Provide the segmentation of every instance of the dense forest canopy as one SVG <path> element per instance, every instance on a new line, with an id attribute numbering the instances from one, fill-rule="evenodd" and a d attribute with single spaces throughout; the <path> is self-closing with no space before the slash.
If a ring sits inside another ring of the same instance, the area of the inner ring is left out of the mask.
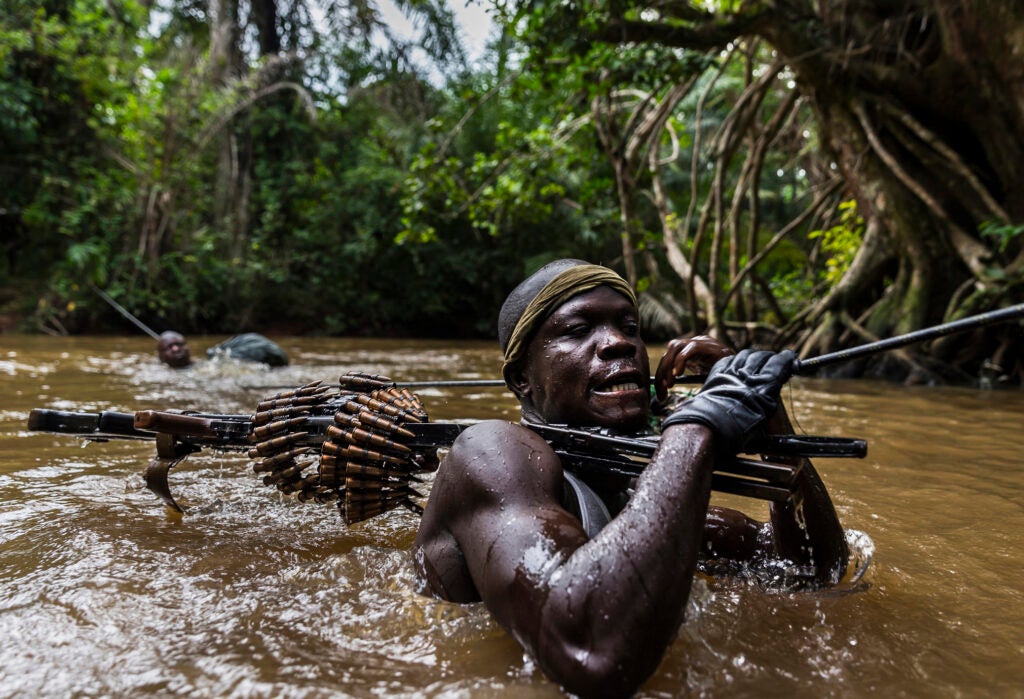
<path id="1" fill-rule="evenodd" d="M 736 346 L 794 347 L 811 355 L 1024 301 L 1024 179 L 1016 167 L 1024 147 L 1024 8 L 1010 0 L 718 1 L 490 3 L 496 27 L 485 59 L 469 63 L 451 7 L 439 0 L 397 3 L 418 29 L 411 37 L 391 31 L 374 2 L 331 3 L 314 0 L 48 0 L 9 0 L 0 22 L 0 224 L 0 310 L 25 328 L 57 333 L 124 329 L 124 322 L 92 290 L 101 287 L 151 326 L 191 332 L 269 332 L 490 337 L 499 300 L 522 275 L 556 256 L 580 256 L 614 266 L 639 289 L 647 331 L 657 339 L 684 332 L 710 332 Z M 1023 340 L 1019 322 L 937 342 L 843 370 L 921 379 L 1021 381 Z"/>

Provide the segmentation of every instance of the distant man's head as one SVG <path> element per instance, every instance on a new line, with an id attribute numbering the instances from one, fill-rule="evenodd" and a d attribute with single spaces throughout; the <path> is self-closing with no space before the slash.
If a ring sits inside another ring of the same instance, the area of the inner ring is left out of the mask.
<path id="1" fill-rule="evenodd" d="M 157 351 L 159 359 L 164 363 L 174 368 L 182 368 L 191 365 L 190 351 L 187 343 L 184 337 L 179 333 L 172 331 L 166 331 L 160 335 L 157 346 Z"/>

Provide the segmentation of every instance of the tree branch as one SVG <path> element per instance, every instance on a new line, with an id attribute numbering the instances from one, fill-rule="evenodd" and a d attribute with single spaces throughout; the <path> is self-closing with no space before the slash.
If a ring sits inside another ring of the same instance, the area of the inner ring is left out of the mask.
<path id="1" fill-rule="evenodd" d="M 810 322 L 814 321 L 826 312 L 844 306 L 847 299 L 856 298 L 863 288 L 888 259 L 887 251 L 882 240 L 883 228 L 877 218 L 873 217 L 868 220 L 863 240 L 858 248 L 850 265 L 838 283 L 813 307 L 813 311 L 809 314 Z"/>
<path id="2" fill-rule="evenodd" d="M 871 124 L 862 104 L 857 101 L 852 108 L 872 148 L 876 154 L 897 178 L 903 184 L 920 199 L 936 218 L 948 227 L 951 242 L 962 261 L 975 276 L 981 278 L 986 270 L 982 259 L 990 253 L 985 247 L 973 239 L 959 226 L 951 220 L 937 200 L 921 185 L 906 172 L 892 154 L 885 148 Z"/>
<path id="3" fill-rule="evenodd" d="M 594 40 L 612 43 L 658 43 L 668 46 L 698 50 L 720 50 L 740 36 L 758 35 L 773 12 L 769 9 L 751 9 L 745 14 L 734 14 L 726 18 L 720 15 L 708 16 L 693 24 L 681 24 L 665 22 L 650 22 L 617 18 L 611 19 L 605 27 L 590 36 Z"/>
<path id="4" fill-rule="evenodd" d="M 283 90 L 293 90 L 299 98 L 306 110 L 311 120 L 315 120 L 317 116 L 316 108 L 312 97 L 305 87 L 297 83 L 289 81 L 281 81 L 265 87 L 251 94 L 246 98 L 235 104 L 212 124 L 204 129 L 197 140 L 198 146 L 201 150 L 210 139 L 226 126 L 235 116 L 249 108 L 252 104 L 273 93 Z"/>
<path id="5" fill-rule="evenodd" d="M 939 155 L 946 159 L 955 173 L 964 179 L 977 194 L 992 215 L 1001 222 L 1009 222 L 1009 215 L 993 198 L 986 187 L 979 180 L 956 152 L 942 141 L 939 137 L 915 119 L 906 111 L 884 101 L 881 108 L 894 117 L 918 138 L 927 145 L 932 147 Z"/>
<path id="6" fill-rule="evenodd" d="M 776 246 L 796 229 L 814 215 L 826 200 L 837 192 L 843 184 L 841 180 L 837 178 L 818 194 L 813 203 L 782 229 L 776 233 L 757 255 L 751 258 L 733 279 L 731 287 L 723 300 L 723 306 L 727 304 L 740 287 L 744 279 Z"/>

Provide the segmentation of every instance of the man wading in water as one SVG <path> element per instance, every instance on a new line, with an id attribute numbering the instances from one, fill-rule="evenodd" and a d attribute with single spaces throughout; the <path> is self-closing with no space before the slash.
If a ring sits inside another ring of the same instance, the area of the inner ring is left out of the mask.
<path id="1" fill-rule="evenodd" d="M 289 362 L 287 354 L 275 343 L 259 333 L 244 333 L 233 337 L 206 350 L 208 359 L 229 358 L 245 362 L 263 363 L 272 367 L 287 366 Z M 180 333 L 173 331 L 166 331 L 159 336 L 157 344 L 157 355 L 161 362 L 175 369 L 180 369 L 192 366 L 190 349 L 186 340 Z"/>
<path id="2" fill-rule="evenodd" d="M 657 369 L 654 386 L 660 400 L 685 368 L 712 369 L 701 391 L 662 420 L 660 446 L 636 483 L 591 483 L 614 516 L 588 533 L 570 509 L 587 508 L 598 498 L 564 471 L 556 454 L 540 436 L 523 426 L 495 419 L 471 426 L 458 437 L 436 475 L 413 552 L 420 591 L 459 603 L 481 601 L 532 656 L 546 675 L 570 692 L 589 697 L 630 695 L 655 669 L 682 622 L 698 559 L 716 564 L 786 559 L 813 585 L 833 584 L 843 573 L 847 555 L 842 529 L 822 483 L 808 462 L 801 473 L 803 530 L 791 505 L 772 503 L 770 523 L 758 523 L 735 511 L 709 507 L 711 475 L 716 459 L 731 458 L 755 429 L 791 431 L 778 402 L 779 390 L 792 373 L 794 353 L 742 352 L 734 356 L 713 339 L 673 340 Z M 647 430 L 650 412 L 650 371 L 647 350 L 639 335 L 639 316 L 633 289 L 613 271 L 577 260 L 562 260 L 549 264 L 518 286 L 506 299 L 499 318 L 499 338 L 505 351 L 504 378 L 520 401 L 524 420 L 637 434 Z M 575 483 L 580 496 L 568 499 L 566 483 Z M 627 503 L 619 496 L 628 484 L 633 489 Z"/>

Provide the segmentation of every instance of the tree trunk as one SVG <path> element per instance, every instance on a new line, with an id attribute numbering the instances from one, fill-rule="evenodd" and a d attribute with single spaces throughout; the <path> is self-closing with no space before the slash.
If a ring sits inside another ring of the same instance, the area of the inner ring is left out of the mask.
<path id="1" fill-rule="evenodd" d="M 733 13 L 708 14 L 688 2 L 671 0 L 659 3 L 618 3 L 601 38 L 618 42 L 651 41 L 687 48 L 718 51 L 742 37 L 766 39 L 794 73 L 796 85 L 817 114 L 819 142 L 856 198 L 859 212 L 876 232 L 865 245 L 884 244 L 884 249 L 863 251 L 863 261 L 891 258 L 892 264 L 860 264 L 850 274 L 866 275 L 842 284 L 843 293 L 829 293 L 807 318 L 824 325 L 804 338 L 819 350 L 834 349 L 862 334 L 885 336 L 916 329 L 968 313 L 993 308 L 1024 300 L 1024 117 L 1024 4 L 1013 0 L 848 0 L 839 3 L 798 0 L 738 4 Z M 1002 325 L 975 337 L 969 352 L 956 351 L 956 363 L 971 373 L 1013 341 L 1013 326 Z M 950 358 L 957 343 L 933 343 L 933 357 Z M 1005 238 L 998 242 L 980 233 L 993 224 Z M 903 374 L 922 365 L 906 362 Z"/>
<path id="2" fill-rule="evenodd" d="M 248 211 L 248 140 L 236 136 L 236 130 L 230 126 L 222 130 L 218 142 L 218 159 L 216 180 L 214 184 L 214 216 L 217 226 L 229 233 L 230 247 L 228 253 L 233 259 L 244 255 L 247 232 L 247 221 L 243 213 Z M 241 34 L 238 19 L 238 0 L 210 0 L 210 19 L 209 80 L 216 85 L 227 86 L 242 77 L 244 71 L 239 42 Z"/>
<path id="3" fill-rule="evenodd" d="M 847 3 L 846 13 L 837 17 L 820 16 L 816 34 L 789 22 L 774 22 L 764 34 L 789 58 L 801 88 L 817 110 L 820 141 L 834 159 L 855 194 L 862 215 L 884 227 L 898 259 L 898 269 L 890 285 L 876 284 L 871 296 L 836 295 L 818 312 L 837 311 L 853 316 L 874 304 L 863 325 L 873 334 L 883 337 L 943 321 L 949 311 L 952 291 L 973 279 L 976 287 L 988 284 L 987 269 L 1000 265 L 998 255 L 977 232 L 985 221 L 1007 222 L 1024 218 L 1020 164 L 1024 149 L 1024 104 L 1019 90 L 1024 62 L 1015 37 L 1023 36 L 1022 10 L 1007 3 L 903 3 L 898 11 L 887 11 L 881 2 Z M 809 45 L 808 36 L 833 35 L 837 40 L 831 52 Z M 978 364 L 992 348 L 986 345 L 972 360 Z M 846 40 L 847 49 L 837 44 L 843 35 Z"/>

